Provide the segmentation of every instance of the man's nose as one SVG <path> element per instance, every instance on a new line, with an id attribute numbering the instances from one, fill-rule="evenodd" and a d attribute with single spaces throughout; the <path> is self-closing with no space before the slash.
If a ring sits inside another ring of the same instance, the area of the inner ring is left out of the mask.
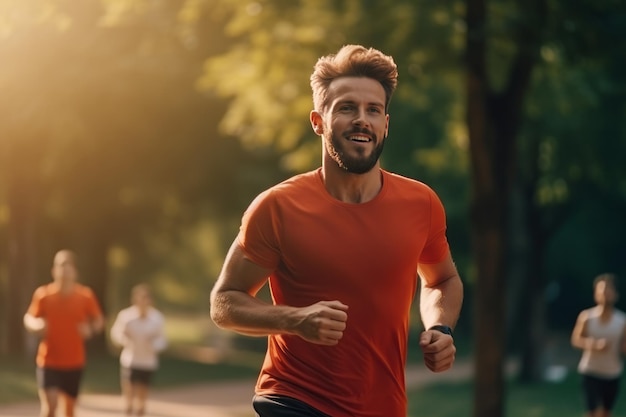
<path id="1" fill-rule="evenodd" d="M 360 109 L 362 110 L 358 110 L 352 123 L 356 126 L 362 127 L 368 124 L 366 116 L 366 113 L 364 109 Z"/>

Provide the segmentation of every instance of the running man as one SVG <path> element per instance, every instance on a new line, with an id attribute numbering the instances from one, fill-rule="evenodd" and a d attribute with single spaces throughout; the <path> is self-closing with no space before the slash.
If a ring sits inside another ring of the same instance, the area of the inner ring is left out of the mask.
<path id="1" fill-rule="evenodd" d="M 397 66 L 392 58 L 375 49 L 349 44 L 334 54 L 319 59 L 310 78 L 314 108 L 310 114 L 311 127 L 322 143 L 322 165 L 318 169 L 295 176 L 261 193 L 249 206 L 211 294 L 211 317 L 218 326 L 247 335 L 269 337 L 268 348 L 256 387 L 253 405 L 258 417 L 298 416 L 303 417 L 406 417 L 405 369 L 410 306 L 419 287 L 421 320 L 424 327 L 419 343 L 426 367 L 436 373 L 452 368 L 456 353 L 452 332 L 460 313 L 464 289 L 448 246 L 444 206 L 434 191 L 424 183 L 381 169 L 379 158 L 388 139 L 390 99 L 397 85 Z M 258 290 L 268 282 L 274 303 L 268 303 L 256 297 Z"/>
<path id="2" fill-rule="evenodd" d="M 593 287 L 596 306 L 583 310 L 579 315 L 571 336 L 571 342 L 573 346 L 583 351 L 578 367 L 578 371 L 582 377 L 583 391 L 587 410 L 586 417 L 610 417 L 619 391 L 620 378 L 623 370 L 623 364 L 622 355 L 626 354 L 626 314 L 614 307 L 619 296 L 615 286 L 615 275 L 606 273 L 598 276 L 594 279 Z"/>
<path id="3" fill-rule="evenodd" d="M 24 317 L 24 324 L 27 330 L 41 336 L 36 358 L 37 371 L 36 371 L 41 409 L 40 417 L 55 417 L 60 397 L 64 401 L 66 417 L 73 417 L 86 359 L 85 341 L 103 330 L 104 320 L 100 305 L 91 289 L 77 282 L 78 274 L 75 252 L 68 250 L 60 250 L 54 257 L 52 271 L 53 282 L 39 287 L 34 292 L 31 303 Z"/>

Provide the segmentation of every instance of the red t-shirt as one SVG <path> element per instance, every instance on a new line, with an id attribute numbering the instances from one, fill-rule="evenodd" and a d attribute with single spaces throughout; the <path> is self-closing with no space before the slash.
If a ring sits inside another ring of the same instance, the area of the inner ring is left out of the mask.
<path id="1" fill-rule="evenodd" d="M 444 208 L 433 190 L 422 183 L 384 171 L 382 191 L 371 201 L 361 204 L 342 203 L 327 194 L 319 169 L 292 178 L 264 192 L 253 201 L 243 217 L 238 243 L 250 259 L 261 266 L 274 269 L 268 281 L 275 305 L 307 306 L 322 300 L 338 300 L 349 306 L 347 324 L 343 339 L 335 346 L 324 346 L 311 343 L 292 335 L 270 335 L 268 349 L 256 387 L 257 395 L 277 394 L 296 398 L 334 417 L 406 417 L 407 406 L 404 375 L 408 329 L 409 310 L 417 288 L 417 263 L 438 263 L 448 254 Z"/>
<path id="2" fill-rule="evenodd" d="M 84 367 L 86 357 L 83 337 L 79 334 L 79 325 L 102 315 L 102 311 L 92 290 L 85 286 L 76 283 L 70 293 L 61 293 L 57 285 L 51 283 L 37 288 L 33 295 L 31 303 L 28 309 L 28 313 L 36 317 L 44 318 L 47 323 L 47 329 L 39 344 L 36 360 L 37 366 L 61 369 L 75 369 Z"/>

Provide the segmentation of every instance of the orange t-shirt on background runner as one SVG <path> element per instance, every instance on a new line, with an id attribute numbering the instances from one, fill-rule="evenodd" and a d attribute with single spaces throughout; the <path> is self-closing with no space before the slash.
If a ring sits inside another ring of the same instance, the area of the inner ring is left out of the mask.
<path id="1" fill-rule="evenodd" d="M 409 311 L 418 286 L 417 269 L 419 263 L 438 263 L 449 254 L 444 208 L 434 191 L 423 183 L 387 172 L 382 170 L 383 185 L 379 194 L 372 200 L 362 204 L 351 204 L 338 201 L 327 193 L 319 169 L 292 178 L 260 194 L 245 212 L 237 241 L 247 257 L 259 265 L 273 270 L 269 283 L 274 304 L 302 307 L 324 300 L 338 300 L 349 306 L 347 324 L 342 338 L 336 346 L 326 346 L 310 343 L 295 335 L 269 335 L 268 349 L 256 387 L 256 395 L 282 395 L 298 399 L 333 417 L 406 417 L 405 370 Z"/>
<path id="2" fill-rule="evenodd" d="M 80 324 L 102 316 L 102 312 L 95 296 L 90 288 L 76 283 L 70 293 L 62 294 L 56 284 L 52 283 L 37 288 L 33 295 L 31 303 L 27 312 L 35 317 L 46 319 L 47 329 L 39 344 L 36 360 L 36 364 L 41 367 L 60 369 L 78 369 L 84 367 L 86 356 L 84 340 L 79 331 Z"/>

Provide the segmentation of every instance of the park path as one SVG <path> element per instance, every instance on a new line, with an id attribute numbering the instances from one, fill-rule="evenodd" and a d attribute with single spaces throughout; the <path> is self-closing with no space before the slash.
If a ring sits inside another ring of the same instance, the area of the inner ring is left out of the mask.
<path id="1" fill-rule="evenodd" d="M 171 389 L 154 390 L 150 395 L 146 417 L 254 417 L 251 402 L 255 380 L 251 379 L 233 381 L 206 383 Z M 86 393 L 81 395 L 75 417 L 104 417 L 123 416 L 123 409 L 120 397 L 116 395 Z M 452 370 L 444 373 L 434 374 L 422 366 L 417 365 L 407 369 L 406 377 L 407 387 L 413 388 L 440 381 L 460 380 L 470 378 L 472 374 L 472 364 L 468 361 L 457 361 Z M 38 402 L 28 402 L 4 406 L 0 406 L 0 417 L 36 417 L 38 413 Z"/>

